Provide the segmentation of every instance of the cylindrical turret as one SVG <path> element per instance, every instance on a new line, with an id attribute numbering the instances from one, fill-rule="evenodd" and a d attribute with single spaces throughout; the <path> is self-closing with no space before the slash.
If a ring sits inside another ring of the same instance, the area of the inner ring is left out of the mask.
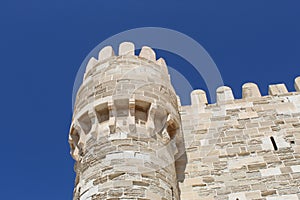
<path id="1" fill-rule="evenodd" d="M 115 56 L 112 47 L 105 47 L 99 53 L 98 60 L 92 57 L 86 68 L 83 82 L 77 94 L 73 117 L 69 137 L 72 157 L 76 160 L 75 168 L 76 174 L 76 180 L 74 192 L 74 200 L 123 199 L 156 199 L 175 200 L 179 199 L 175 165 L 175 160 L 181 153 L 182 135 L 180 129 L 180 119 L 178 111 L 177 98 L 174 90 L 170 82 L 167 68 L 163 59 L 156 60 L 156 55 L 150 47 L 143 47 L 139 56 L 134 55 L 134 44 L 125 41 L 119 47 L 119 54 Z"/>

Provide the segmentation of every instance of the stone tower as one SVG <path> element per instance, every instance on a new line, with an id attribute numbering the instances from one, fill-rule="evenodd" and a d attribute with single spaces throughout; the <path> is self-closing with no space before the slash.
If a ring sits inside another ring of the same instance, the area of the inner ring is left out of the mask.
<path id="1" fill-rule="evenodd" d="M 295 91 L 289 92 L 284 84 L 269 85 L 269 95 L 262 96 L 257 85 L 253 83 L 245 83 L 242 87 L 242 99 L 235 99 L 231 88 L 222 86 L 216 90 L 217 102 L 213 104 L 208 104 L 206 94 L 203 90 L 194 90 L 191 94 L 191 105 L 181 106 L 170 81 L 166 64 L 162 58 L 157 60 L 154 51 L 148 47 L 143 47 L 138 57 L 134 53 L 133 43 L 123 42 L 119 47 L 118 55 L 115 56 L 112 47 L 105 47 L 99 53 L 98 59 L 91 58 L 87 65 L 83 82 L 78 92 L 69 137 L 71 154 L 76 161 L 75 167 L 76 175 L 74 194 L 74 200 L 115 200 L 119 199 L 130 200 L 279 200 L 300 200 L 300 77 L 295 79 Z"/>
<path id="2" fill-rule="evenodd" d="M 108 46 L 102 49 L 99 53 L 98 59 L 91 58 L 86 67 L 83 83 L 79 89 L 77 95 L 69 137 L 69 141 L 71 148 L 71 155 L 76 161 L 75 165 L 76 177 L 74 193 L 74 200 L 129 199 L 154 200 L 152 199 L 179 200 L 179 193 L 177 181 L 177 174 L 180 169 L 176 169 L 175 162 L 179 156 L 183 155 L 184 150 L 180 119 L 176 94 L 171 84 L 166 64 L 162 58 L 156 60 L 155 52 L 150 47 L 143 47 L 138 57 L 134 53 L 134 44 L 126 42 L 119 45 L 118 55 L 114 54 L 112 47 Z"/>

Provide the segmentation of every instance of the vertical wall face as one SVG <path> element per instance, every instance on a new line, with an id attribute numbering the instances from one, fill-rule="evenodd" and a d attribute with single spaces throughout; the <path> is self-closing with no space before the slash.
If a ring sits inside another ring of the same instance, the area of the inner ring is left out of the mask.
<path id="1" fill-rule="evenodd" d="M 162 59 L 156 60 L 154 51 L 147 47 L 143 48 L 139 56 L 134 56 L 134 46 L 130 43 L 122 43 L 119 48 L 119 56 L 115 56 L 111 47 L 106 47 L 100 51 L 98 60 L 92 58 L 87 66 L 84 80 L 77 94 L 76 103 L 70 132 L 69 141 L 71 148 L 71 153 L 76 162 L 75 166 L 76 176 L 74 195 L 74 200 L 119 199 L 164 199 L 168 200 L 179 199 L 174 160 L 180 153 L 180 146 L 182 138 L 180 130 L 180 120 L 176 95 L 170 83 L 166 65 Z"/>
<path id="2" fill-rule="evenodd" d="M 193 91 L 192 96 L 192 105 L 181 108 L 182 124 L 185 139 L 188 163 L 186 167 L 184 181 L 180 183 L 181 200 L 216 199 L 243 200 L 247 199 L 274 200 L 289 199 L 293 200 L 300 199 L 300 108 L 299 77 L 295 82 L 296 92 L 288 93 L 284 85 L 280 84 L 269 86 L 269 96 L 261 97 L 257 85 L 248 83 L 243 86 L 243 99 L 234 100 L 231 89 L 227 87 L 222 87 L 217 90 L 217 103 L 208 106 L 204 91 Z"/>

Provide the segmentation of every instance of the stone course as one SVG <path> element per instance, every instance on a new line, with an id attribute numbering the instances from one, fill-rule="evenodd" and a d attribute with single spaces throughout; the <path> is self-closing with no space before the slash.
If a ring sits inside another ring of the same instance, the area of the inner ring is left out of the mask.
<path id="1" fill-rule="evenodd" d="M 157 59 L 154 51 L 149 47 L 143 47 L 138 57 L 134 53 L 135 45 L 127 41 L 119 45 L 118 55 L 110 46 L 102 48 L 97 59 L 92 57 L 87 65 L 83 82 L 78 91 L 69 136 L 71 154 L 76 162 L 74 167 L 76 176 L 73 200 L 113 200 L 117 199 L 154 200 L 208 200 L 212 199 L 233 200 L 255 199 L 259 200 L 300 199 L 300 77 L 295 79 L 295 92 L 289 92 L 284 84 L 269 85 L 269 95 L 262 97 L 257 84 L 247 83 L 242 86 L 242 99 L 235 99 L 231 87 L 223 86 L 217 89 L 217 102 L 209 105 L 204 90 L 194 90 L 191 94 L 191 105 L 182 106 L 171 84 L 166 63 L 162 58 Z"/>

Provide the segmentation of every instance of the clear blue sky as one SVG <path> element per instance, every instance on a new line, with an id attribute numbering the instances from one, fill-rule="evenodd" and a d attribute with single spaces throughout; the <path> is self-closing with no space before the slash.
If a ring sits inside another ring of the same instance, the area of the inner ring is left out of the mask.
<path id="1" fill-rule="evenodd" d="M 236 97 L 241 97 L 241 85 L 246 81 L 253 81 L 259 84 L 263 94 L 267 94 L 267 86 L 272 83 L 284 82 L 292 91 L 294 78 L 300 74 L 300 2 L 296 0 L 282 1 L 284 0 L 218 1 L 213 0 L 205 1 L 197 0 L 193 1 L 157 0 L 146 1 L 130 0 L 114 1 L 92 0 L 53 0 L 49 1 L 33 0 L 2 0 L 0 4 L 0 20 L 1 94 L 1 143 L 0 147 L 1 157 L 1 171 L 0 191 L 1 199 L 56 200 L 71 200 L 74 180 L 73 162 L 69 154 L 69 147 L 67 142 L 69 126 L 72 114 L 71 103 L 73 82 L 77 71 L 85 56 L 99 43 L 111 35 L 128 29 L 147 26 L 155 26 L 169 28 L 185 33 L 203 45 L 213 58 L 222 74 L 224 82 L 232 87 Z M 170 65 L 177 67 L 184 65 L 184 61 L 171 57 L 166 59 Z M 191 75 L 194 87 L 202 87 L 201 81 Z"/>

